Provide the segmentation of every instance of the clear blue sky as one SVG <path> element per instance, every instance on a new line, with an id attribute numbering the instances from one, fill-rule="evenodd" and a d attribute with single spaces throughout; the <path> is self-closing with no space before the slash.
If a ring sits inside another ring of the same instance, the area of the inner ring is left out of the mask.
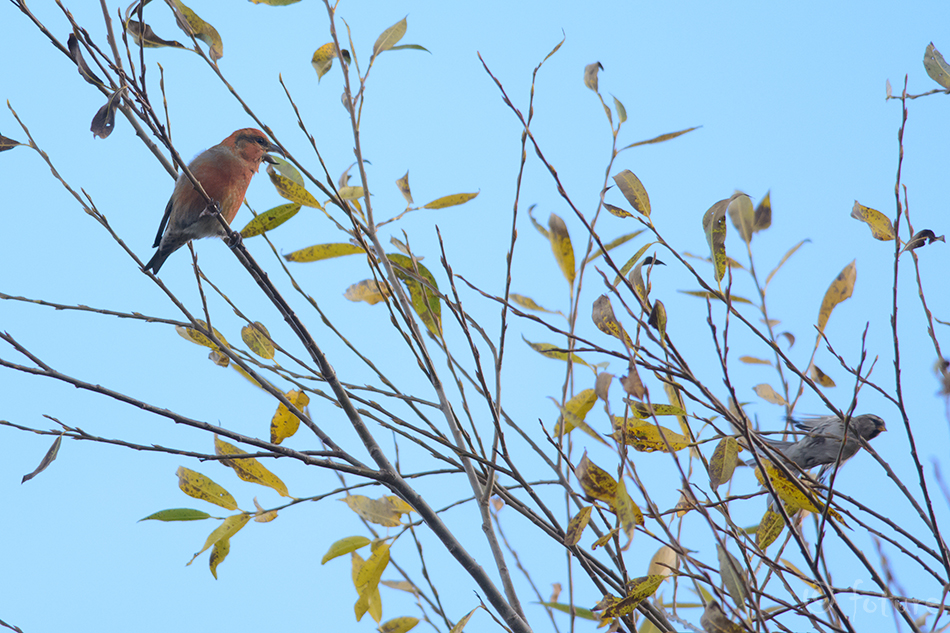
<path id="1" fill-rule="evenodd" d="M 873 240 L 866 226 L 849 217 L 854 200 L 893 216 L 900 103 L 884 101 L 886 79 L 899 95 L 906 73 L 911 94 L 935 89 L 921 62 L 928 41 L 950 54 L 950 5 L 933 1 L 900 8 L 891 3 L 778 3 L 506 2 L 341 2 L 363 69 L 378 33 L 408 14 L 406 42 L 423 45 L 431 52 L 397 51 L 381 55 L 370 76 L 361 132 L 378 217 L 390 217 L 405 208 L 394 181 L 408 171 L 417 203 L 458 192 L 481 191 L 465 207 L 412 213 L 391 230 L 439 273 L 438 224 L 456 272 L 490 293 L 501 294 L 522 128 L 479 63 L 478 52 L 524 112 L 533 68 L 564 36 L 567 40 L 537 76 L 534 132 L 576 204 L 589 216 L 596 208 L 610 150 L 610 131 L 597 98 L 581 81 L 585 65 L 599 60 L 601 93 L 623 101 L 628 114 L 620 145 L 693 126 L 703 128 L 668 143 L 622 153 L 615 168 L 635 171 L 650 193 L 655 225 L 681 252 L 708 253 L 700 219 L 708 206 L 740 189 L 757 201 L 771 189 L 773 227 L 753 240 L 759 271 L 769 271 L 792 244 L 810 239 L 769 286 L 770 313 L 799 338 L 791 357 L 805 367 L 821 297 L 836 274 L 856 258 L 855 296 L 836 310 L 826 331 L 836 350 L 854 365 L 866 323 L 869 358 L 879 357 L 872 377 L 893 392 L 893 344 L 889 321 L 894 245 Z M 229 489 L 243 508 L 279 505 L 277 494 L 242 482 L 221 465 L 88 443 L 66 442 L 52 467 L 21 486 L 50 445 L 50 439 L 1 428 L 0 493 L 7 515 L 0 533 L 0 618 L 29 632 L 64 630 L 253 630 L 372 630 L 371 620 L 353 625 L 351 606 L 355 598 L 347 559 L 318 564 L 331 541 L 364 531 L 355 516 L 335 499 L 297 506 L 267 525 L 251 524 L 237 536 L 215 582 L 204 556 L 185 568 L 214 524 L 135 523 L 154 511 L 182 506 L 215 511 L 179 492 L 175 472 L 180 464 L 204 472 Z M 88 124 L 104 100 L 9 2 L 0 5 L 0 90 L 70 185 L 84 188 L 117 233 L 145 262 L 173 182 L 122 119 L 108 140 L 93 139 Z M 208 422 L 265 438 L 274 403 L 232 371 L 216 367 L 167 326 L 0 300 L 0 327 L 58 370 Z M 0 293 L 179 319 L 175 307 L 60 186 L 34 151 L 19 148 L 0 154 L 4 199 L 0 245 Z M 325 8 L 313 0 L 282 8 L 195 0 L 189 6 L 217 28 L 225 43 L 220 69 L 293 154 L 320 172 L 277 79 L 282 74 L 335 180 L 354 161 L 338 66 L 318 83 L 309 58 L 329 38 Z M 211 437 L 60 383 L 0 370 L 0 420 L 51 429 L 45 414 L 96 435 L 212 452 Z M 183 50 L 148 49 L 149 89 L 159 104 L 157 62 L 162 65 L 174 140 L 186 159 L 252 122 L 200 58 Z M 356 346 L 379 350 L 381 367 L 429 397 L 411 358 L 393 341 L 386 309 L 348 302 L 341 293 L 366 275 L 355 258 L 293 267 L 298 279 Z M 950 469 L 946 401 L 940 398 L 909 259 L 902 259 L 900 300 L 905 398 L 928 475 L 934 458 Z M 946 234 L 947 98 L 940 95 L 912 102 L 905 144 L 904 176 L 915 226 Z M 547 173 L 531 153 L 524 181 L 513 289 L 553 309 L 567 310 L 567 288 L 546 245 L 522 212 L 531 203 L 543 223 L 552 211 L 566 220 L 580 258 L 583 228 L 558 196 Z M 554 424 L 565 367 L 531 353 L 519 339 L 559 342 L 535 323 L 511 322 L 505 407 L 527 428 Z M 672 265 L 655 274 L 652 292 L 668 306 L 671 334 L 720 398 L 725 398 L 701 303 L 676 291 L 696 288 L 685 272 Z M 289 334 L 225 246 L 209 239 L 197 245 L 203 270 L 250 316 L 287 341 Z M 362 384 L 372 377 L 293 292 L 266 245 L 257 237 L 247 245 L 292 299 L 345 382 Z M 861 453 L 842 471 L 836 487 L 914 525 L 915 519 L 870 456 Z M 764 429 L 779 429 L 784 411 L 755 397 L 753 385 L 774 380 L 774 371 L 738 364 L 738 355 L 766 356 L 767 350 L 737 329 L 730 339 L 733 381 Z M 554 582 L 567 583 L 563 554 L 537 543 L 513 512 L 504 528 L 545 596 Z M 907 482 L 916 481 L 901 422 L 883 398 L 865 389 L 858 410 L 879 412 L 890 428 L 873 446 Z M 453 620 L 478 604 L 474 586 L 431 540 L 425 548 Z M 321 212 L 308 210 L 271 234 L 282 252 L 343 238 Z M 945 274 L 950 265 L 944 243 L 919 250 L 930 307 L 939 319 L 950 320 Z M 282 460 L 269 464 L 300 498 L 335 489 L 336 475 Z M 187 250 L 170 258 L 160 276 L 194 312 L 201 309 Z M 479 558 L 486 555 L 476 510 L 470 504 L 445 513 Z M 939 587 L 922 574 L 905 572 L 904 558 L 886 549 L 908 594 L 939 600 Z M 337 408 L 316 399 L 310 409 L 316 420 L 350 447 L 356 442 Z M 822 347 L 816 361 L 840 385 L 827 393 L 840 408 L 848 405 L 854 383 Z M 663 454 L 637 454 L 639 472 L 665 490 L 674 471 Z M 855 602 L 854 621 L 863 630 L 894 626 L 879 603 Z M 104 46 L 102 16 L 95 2 L 71 2 L 73 15 Z M 252 182 L 246 199 L 259 212 L 283 203 L 263 175 Z M 166 8 L 156 1 L 145 12 L 159 36 L 183 40 Z M 212 301 L 216 328 L 236 342 L 241 323 L 216 296 Z M 30 5 L 64 44 L 69 24 L 50 2 Z M 419 484 L 439 508 L 457 498 L 467 484 L 458 477 L 456 490 L 432 481 Z M 638 533 L 627 565 L 644 573 L 657 543 Z M 581 315 L 586 332 L 609 344 L 588 322 L 589 305 L 601 292 L 597 275 L 587 275 Z M 497 333 L 497 308 L 466 292 L 466 307 Z M 410 599 L 388 591 L 383 618 L 417 614 Z M 863 570 L 844 564 L 834 584 L 870 588 Z M 635 229 L 633 222 L 605 216 L 599 230 L 609 238 Z M 2 108 L 0 134 L 26 140 L 10 111 Z M 527 606 L 536 631 L 551 626 L 539 606 Z M 590 607 L 600 596 L 582 582 L 577 602 Z M 797 410 L 822 414 L 820 401 L 809 393 Z M 747 260 L 734 231 L 726 244 L 733 258 Z M 852 536 L 876 562 L 871 538 L 856 531 Z M 634 240 L 614 257 L 623 262 L 644 242 Z M 297 449 L 316 448 L 303 433 L 288 442 Z M 4 343 L 0 358 L 30 364 Z M 740 518 L 753 526 L 762 510 L 758 503 Z M 577 371 L 576 390 L 594 386 L 586 373 Z M 429 464 L 407 447 L 402 463 Z M 468 629 L 493 626 L 481 612 Z M 748 470 L 736 486 L 755 488 Z M 939 501 L 942 523 L 950 523 L 945 501 Z M 677 493 L 655 495 L 672 507 Z M 744 278 L 735 294 L 753 294 Z M 607 202 L 625 204 L 616 190 Z M 234 226 L 251 219 L 243 209 Z"/>

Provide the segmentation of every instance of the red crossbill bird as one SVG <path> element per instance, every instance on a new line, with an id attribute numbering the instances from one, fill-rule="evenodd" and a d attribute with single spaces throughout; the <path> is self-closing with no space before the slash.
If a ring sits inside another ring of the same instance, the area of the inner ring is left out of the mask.
<path id="1" fill-rule="evenodd" d="M 188 166 L 207 194 L 217 203 L 226 222 L 231 223 L 243 202 L 249 183 L 263 161 L 274 163 L 268 152 L 283 153 L 277 146 L 273 145 L 261 131 L 251 128 L 236 131 L 219 144 L 199 154 Z M 223 227 L 187 177 L 181 173 L 164 212 L 153 247 L 159 248 L 143 269 L 157 273 L 167 258 L 175 251 L 191 240 L 204 237 L 225 235 Z"/>

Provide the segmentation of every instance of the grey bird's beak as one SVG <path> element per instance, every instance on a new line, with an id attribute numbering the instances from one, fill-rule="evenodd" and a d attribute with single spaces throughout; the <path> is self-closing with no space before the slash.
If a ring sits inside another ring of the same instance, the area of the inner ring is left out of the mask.
<path id="1" fill-rule="evenodd" d="M 282 156 L 286 156 L 282 149 L 276 145 L 271 143 L 266 148 L 267 152 L 272 153 L 280 154 Z M 273 157 L 268 154 L 264 154 L 261 160 L 270 164 L 276 164 L 277 162 Z"/>

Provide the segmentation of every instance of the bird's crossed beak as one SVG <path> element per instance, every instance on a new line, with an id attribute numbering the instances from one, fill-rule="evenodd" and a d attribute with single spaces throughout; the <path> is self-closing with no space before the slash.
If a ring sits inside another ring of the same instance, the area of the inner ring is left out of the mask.
<path id="1" fill-rule="evenodd" d="M 278 145 L 270 144 L 266 147 L 266 151 L 279 154 L 286 157 L 286 155 Z M 276 164 L 277 162 L 274 158 L 267 153 L 265 153 L 261 160 L 270 164 Z"/>

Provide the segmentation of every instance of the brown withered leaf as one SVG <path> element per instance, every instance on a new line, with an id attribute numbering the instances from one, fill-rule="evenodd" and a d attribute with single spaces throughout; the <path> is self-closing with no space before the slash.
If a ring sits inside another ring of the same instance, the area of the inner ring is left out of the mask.
<path id="1" fill-rule="evenodd" d="M 603 70 L 603 66 L 599 61 L 585 66 L 584 75 L 583 79 L 585 86 L 595 92 L 598 92 L 598 71 Z"/>
<path id="2" fill-rule="evenodd" d="M 917 232 L 906 244 L 901 251 L 901 253 L 931 244 L 935 241 L 940 241 L 945 243 L 945 237 L 942 235 L 937 237 L 931 229 L 924 229 Z"/>
<path id="3" fill-rule="evenodd" d="M 19 142 L 4 136 L 0 135 L 0 152 L 5 151 L 12 149 L 17 146 L 21 145 L 23 144 Z"/>
<path id="4" fill-rule="evenodd" d="M 105 104 L 99 110 L 93 118 L 90 129 L 95 136 L 104 139 L 110 135 L 114 129 L 115 121 L 115 113 L 121 102 L 122 93 L 128 88 L 122 87 L 113 93 Z"/>
<path id="5" fill-rule="evenodd" d="M 187 50 L 185 46 L 179 42 L 174 40 L 166 40 L 156 35 L 148 24 L 144 24 L 138 21 L 132 20 L 127 20 L 124 25 L 127 32 L 133 39 L 135 43 L 146 48 L 169 47 L 178 48 Z"/>
<path id="6" fill-rule="evenodd" d="M 21 484 L 35 477 L 46 469 L 57 457 L 63 435 L 59 434 L 56 438 L 50 448 L 44 456 L 40 463 L 35 470 L 28 474 L 22 477 Z"/>
<path id="7" fill-rule="evenodd" d="M 638 399 L 642 399 L 645 395 L 646 391 L 637 371 L 634 359 L 631 357 L 628 364 L 628 371 L 627 375 L 621 377 L 620 381 L 626 393 Z"/>
<path id="8" fill-rule="evenodd" d="M 84 58 L 75 33 L 71 33 L 68 39 L 67 45 L 70 55 L 77 65 L 78 71 L 83 78 L 89 83 L 98 86 L 104 85 L 89 67 Z"/>

